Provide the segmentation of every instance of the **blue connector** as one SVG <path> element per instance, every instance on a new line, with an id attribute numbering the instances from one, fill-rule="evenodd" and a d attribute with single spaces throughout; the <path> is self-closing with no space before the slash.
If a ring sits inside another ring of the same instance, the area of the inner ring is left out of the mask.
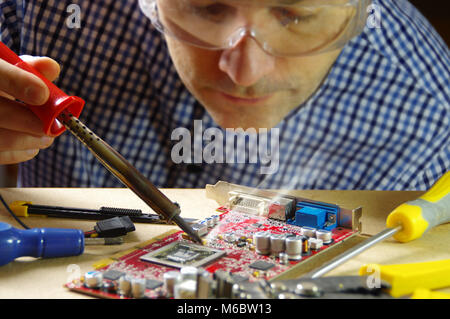
<path id="1" fill-rule="evenodd" d="M 337 222 L 340 210 L 339 206 L 331 204 L 318 202 L 310 202 L 302 201 L 297 203 L 296 207 L 295 218 L 287 221 L 287 223 L 298 226 L 305 226 L 314 228 L 319 229 L 331 230 L 337 227 Z"/>

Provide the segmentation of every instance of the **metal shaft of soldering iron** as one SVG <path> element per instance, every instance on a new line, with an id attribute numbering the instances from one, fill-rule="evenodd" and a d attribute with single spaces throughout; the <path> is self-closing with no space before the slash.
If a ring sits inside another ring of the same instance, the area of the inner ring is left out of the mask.
<path id="1" fill-rule="evenodd" d="M 351 248 L 342 254 L 338 256 L 319 268 L 312 271 L 304 276 L 310 278 L 317 278 L 322 276 L 330 271 L 334 269 L 343 263 L 357 255 L 358 255 L 374 245 L 392 236 L 403 228 L 399 226 L 395 228 L 387 228 L 381 232 L 375 235 L 355 246 Z"/>
<path id="2" fill-rule="evenodd" d="M 109 145 L 97 136 L 74 116 L 68 112 L 64 112 L 59 115 L 58 120 L 76 137 L 84 144 L 103 165 L 126 186 L 131 190 L 157 213 L 165 218 L 168 222 L 173 221 L 196 242 L 201 243 L 201 239 L 188 223 L 180 216 L 180 207 L 174 203 L 169 199 L 120 154 Z"/>

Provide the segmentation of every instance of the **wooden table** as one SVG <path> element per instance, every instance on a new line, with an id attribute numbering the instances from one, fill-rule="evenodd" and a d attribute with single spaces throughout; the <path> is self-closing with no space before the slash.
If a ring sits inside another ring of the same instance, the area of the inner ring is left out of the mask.
<path id="1" fill-rule="evenodd" d="M 73 257 L 46 259 L 38 259 L 24 257 L 0 268 L 0 298 L 65 298 L 69 299 L 90 298 L 70 291 L 63 287 L 66 282 L 93 269 L 92 263 L 124 250 L 129 249 L 141 242 L 146 241 L 171 229 L 176 229 L 175 226 L 135 223 L 136 231 L 125 236 L 125 244 L 118 246 L 87 246 L 83 255 Z M 431 261 L 450 258 L 450 223 L 435 228 L 423 237 L 413 242 L 402 244 L 391 239 L 375 246 L 332 271 L 326 275 L 356 275 L 362 265 L 368 263 L 391 264 Z M 0 193 L 8 203 L 17 200 L 31 201 L 35 204 L 64 206 L 97 209 L 102 206 L 108 206 L 141 209 L 145 212 L 151 212 L 148 207 L 128 189 L 33 188 L 2 188 Z M 371 235 L 383 229 L 386 217 L 391 210 L 403 202 L 418 197 L 422 192 L 351 191 L 334 191 L 308 190 L 289 192 L 298 196 L 315 200 L 335 203 L 346 208 L 363 207 L 362 228 L 363 235 Z M 206 198 L 205 189 L 161 189 L 170 199 L 179 203 L 182 208 L 182 216 L 200 218 L 211 216 L 219 205 L 213 200 Z M 95 221 L 52 218 L 30 217 L 22 219 L 31 227 L 44 227 L 77 228 L 87 231 L 93 228 Z M 6 222 L 17 228 L 21 228 L 7 213 L 5 209 L 0 207 L 0 221 Z M 450 287 L 440 291 L 450 292 Z"/>

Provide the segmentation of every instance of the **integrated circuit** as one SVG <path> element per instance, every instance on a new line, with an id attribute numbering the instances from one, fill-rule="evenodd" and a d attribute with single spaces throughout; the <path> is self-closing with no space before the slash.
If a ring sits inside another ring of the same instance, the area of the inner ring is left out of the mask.
<path id="1" fill-rule="evenodd" d="M 173 243 L 144 255 L 140 257 L 141 260 L 171 267 L 180 268 L 188 266 L 196 267 L 200 267 L 225 255 L 225 251 L 195 244 L 190 242 L 173 242 Z"/>

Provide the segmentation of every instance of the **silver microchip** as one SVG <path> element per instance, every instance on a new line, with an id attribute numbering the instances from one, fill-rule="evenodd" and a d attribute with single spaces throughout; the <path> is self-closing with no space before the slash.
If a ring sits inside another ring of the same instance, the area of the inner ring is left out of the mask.
<path id="1" fill-rule="evenodd" d="M 141 260 L 154 263 L 168 266 L 178 268 L 186 267 L 187 266 L 200 267 L 225 255 L 225 251 L 215 249 L 205 246 L 198 245 L 190 242 L 181 242 L 177 241 L 144 255 L 140 257 Z"/>

